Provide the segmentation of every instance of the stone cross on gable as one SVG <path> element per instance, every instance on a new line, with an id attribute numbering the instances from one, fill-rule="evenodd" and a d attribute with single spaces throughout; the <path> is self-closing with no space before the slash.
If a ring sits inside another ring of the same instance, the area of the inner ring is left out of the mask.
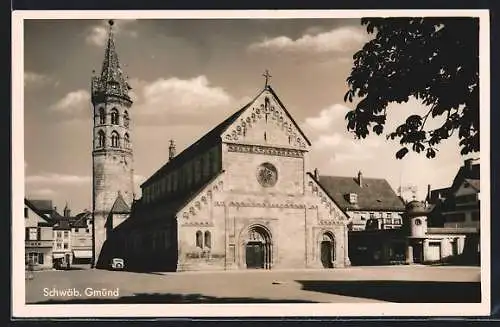
<path id="1" fill-rule="evenodd" d="M 269 85 L 270 77 L 272 77 L 267 69 L 266 69 L 264 74 L 262 76 L 266 77 L 265 78 L 265 87 L 267 87 Z"/>

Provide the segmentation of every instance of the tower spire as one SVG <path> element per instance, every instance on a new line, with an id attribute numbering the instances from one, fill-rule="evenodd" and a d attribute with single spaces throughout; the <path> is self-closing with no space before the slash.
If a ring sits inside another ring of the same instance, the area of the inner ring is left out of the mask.
<path id="1" fill-rule="evenodd" d="M 100 75 L 93 78 L 92 89 L 92 93 L 93 97 L 100 96 L 115 96 L 123 98 L 131 102 L 128 92 L 131 88 L 127 81 L 127 79 L 121 68 L 115 45 L 115 38 L 113 28 L 114 23 L 113 19 L 108 21 L 109 29 L 104 58 Z"/>

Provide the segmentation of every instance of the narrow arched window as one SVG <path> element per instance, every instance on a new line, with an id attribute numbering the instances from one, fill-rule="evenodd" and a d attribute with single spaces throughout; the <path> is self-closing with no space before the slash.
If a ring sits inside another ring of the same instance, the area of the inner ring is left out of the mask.
<path id="1" fill-rule="evenodd" d="M 106 119 L 105 112 L 104 108 L 100 108 L 99 110 L 99 114 L 100 124 L 104 124 L 106 123 Z"/>
<path id="2" fill-rule="evenodd" d="M 205 231 L 204 237 L 204 241 L 205 247 L 210 248 L 211 248 L 211 233 L 209 231 Z"/>
<path id="3" fill-rule="evenodd" d="M 98 147 L 100 147 L 100 148 L 105 146 L 105 135 L 104 131 L 100 130 L 99 129 L 98 136 Z"/>
<path id="4" fill-rule="evenodd" d="M 120 145 L 120 139 L 119 134 L 115 131 L 113 131 L 111 135 L 111 146 L 114 147 L 119 147 Z"/>
<path id="5" fill-rule="evenodd" d="M 116 125 L 120 124 L 119 123 L 119 114 L 117 109 L 115 108 L 113 108 L 111 112 L 111 124 Z"/>
<path id="6" fill-rule="evenodd" d="M 129 126 L 129 116 L 127 111 L 125 111 L 124 114 L 124 126 L 128 128 Z"/>
<path id="7" fill-rule="evenodd" d="M 124 135 L 124 147 L 128 149 L 130 146 L 130 142 L 129 135 L 130 134 L 126 133 Z"/>
<path id="8" fill-rule="evenodd" d="M 203 246 L 203 235 L 201 231 L 197 231 L 196 234 L 196 246 L 200 248 L 204 247 Z"/>

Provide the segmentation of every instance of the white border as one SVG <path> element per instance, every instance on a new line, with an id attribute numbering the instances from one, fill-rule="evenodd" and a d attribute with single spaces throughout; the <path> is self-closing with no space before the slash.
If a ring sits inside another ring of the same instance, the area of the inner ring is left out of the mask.
<path id="1" fill-rule="evenodd" d="M 194 11 L 178 10 L 176 11 L 14 11 L 12 17 L 12 93 L 12 206 L 13 210 L 12 225 L 12 316 L 17 318 L 28 317 L 157 317 L 239 317 L 258 316 L 262 317 L 307 316 L 363 316 L 368 317 L 387 316 L 482 316 L 490 314 L 490 147 L 490 87 L 489 14 L 488 10 L 316 10 L 276 10 Z M 481 158 L 481 268 L 481 284 L 482 302 L 461 304 L 457 303 L 445 304 L 427 303 L 353 304 L 330 304 L 326 303 L 312 304 L 143 304 L 123 305 L 119 304 L 79 305 L 25 305 L 25 299 L 23 218 L 24 194 L 24 77 L 24 19 L 175 19 L 260 18 L 275 19 L 292 18 L 296 19 L 319 18 L 358 18 L 367 16 L 377 17 L 398 16 L 471 16 L 480 17 L 480 117 L 481 131 L 480 142 L 482 151 Z"/>

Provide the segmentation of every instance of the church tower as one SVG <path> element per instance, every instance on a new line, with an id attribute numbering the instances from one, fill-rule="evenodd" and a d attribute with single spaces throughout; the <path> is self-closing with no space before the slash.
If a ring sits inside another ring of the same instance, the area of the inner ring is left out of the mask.
<path id="1" fill-rule="evenodd" d="M 115 47 L 115 42 L 113 32 L 113 21 L 109 20 L 109 32 L 102 69 L 100 75 L 93 74 L 91 82 L 91 99 L 93 107 L 93 148 L 92 152 L 93 166 L 93 266 L 95 266 L 100 256 L 102 247 L 110 230 L 117 226 L 112 222 L 113 216 L 113 208 L 119 203 L 121 215 L 129 211 L 134 199 L 133 172 L 133 156 L 131 140 L 130 119 L 130 110 L 133 103 L 129 96 L 130 87 L 127 81 L 127 77 L 121 69 Z"/>

